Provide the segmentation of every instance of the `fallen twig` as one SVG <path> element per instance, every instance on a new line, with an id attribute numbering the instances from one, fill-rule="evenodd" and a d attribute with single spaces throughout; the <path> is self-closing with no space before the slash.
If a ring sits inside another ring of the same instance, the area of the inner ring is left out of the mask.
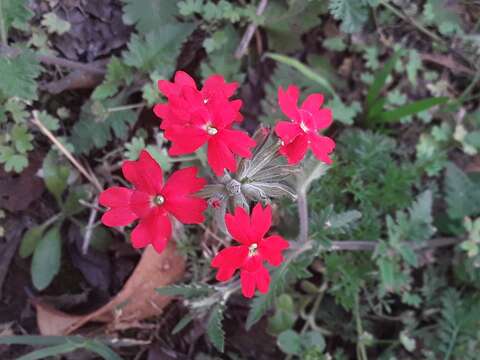
<path id="1" fill-rule="evenodd" d="M 39 128 L 41 132 L 45 134 L 53 144 L 57 146 L 58 148 L 67 158 L 79 171 L 99 192 L 104 191 L 98 180 L 91 174 L 75 159 L 71 153 L 43 124 L 38 117 L 38 112 L 34 109 L 33 116 L 31 122 Z"/>
<path id="2" fill-rule="evenodd" d="M 246 52 L 249 44 L 256 30 L 258 25 L 255 23 L 251 23 L 247 28 L 234 54 L 235 58 L 240 59 Z M 268 4 L 268 0 L 261 0 L 258 6 L 256 11 L 256 15 L 258 16 L 262 15 L 266 8 Z"/>

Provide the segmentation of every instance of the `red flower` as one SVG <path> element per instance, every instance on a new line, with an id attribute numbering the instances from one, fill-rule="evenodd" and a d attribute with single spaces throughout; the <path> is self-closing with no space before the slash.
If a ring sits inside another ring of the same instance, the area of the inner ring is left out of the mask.
<path id="1" fill-rule="evenodd" d="M 304 157 L 309 147 L 318 159 L 328 164 L 333 163 L 329 155 L 335 147 L 335 143 L 331 138 L 319 135 L 318 131 L 329 127 L 333 120 L 333 117 L 331 109 L 321 107 L 323 103 L 323 95 L 318 93 L 309 95 L 299 108 L 297 104 L 299 96 L 299 88 L 291 84 L 285 92 L 281 86 L 278 91 L 278 101 L 282 112 L 292 121 L 282 121 L 278 123 L 275 128 L 275 132 L 283 142 L 279 152 L 285 156 L 290 164 L 295 164 L 301 161 Z"/>
<path id="2" fill-rule="evenodd" d="M 266 238 L 264 237 L 271 225 L 271 207 L 267 205 L 264 210 L 259 202 L 254 208 L 250 218 L 246 211 L 241 207 L 237 207 L 234 215 L 227 214 L 225 218 L 227 228 L 232 237 L 242 245 L 229 247 L 219 252 L 211 262 L 212 267 L 218 268 L 216 279 L 219 281 L 225 281 L 229 280 L 237 269 L 240 269 L 242 292 L 244 296 L 249 298 L 253 296 L 256 288 L 262 293 L 267 293 L 270 281 L 270 276 L 268 271 L 263 264 L 265 260 L 273 266 L 279 266 L 283 260 L 282 252 L 289 247 L 288 242 L 279 235 L 273 235 Z"/>
<path id="3" fill-rule="evenodd" d="M 172 227 L 169 215 L 173 216 L 181 222 L 187 224 L 196 224 L 204 221 L 203 211 L 208 207 L 205 200 L 192 195 L 202 189 L 206 182 L 203 178 L 196 178 L 197 171 L 195 167 L 184 168 L 173 173 L 163 185 L 163 174 L 161 168 L 148 152 L 143 150 L 138 161 L 124 161 L 122 168 L 124 177 L 133 184 L 134 189 L 116 186 L 107 189 L 100 194 L 99 203 L 104 206 L 109 208 L 102 217 L 103 224 L 110 227 L 128 225 L 137 219 L 141 220 L 133 230 L 131 236 L 132 245 L 136 248 L 142 248 L 151 243 L 159 254 L 165 248 L 172 233 Z"/>
<path id="4" fill-rule="evenodd" d="M 175 76 L 175 82 L 159 81 L 159 88 L 168 97 L 168 103 L 155 105 L 154 111 L 157 116 L 163 119 L 161 126 L 165 131 L 165 137 L 173 143 L 169 151 L 172 156 L 188 154 L 195 151 L 205 144 L 208 144 L 207 156 L 209 164 L 216 175 L 221 176 L 226 168 L 235 173 L 236 167 L 235 154 L 244 157 L 251 157 L 251 149 L 256 143 L 250 138 L 246 132 L 232 129 L 233 122 L 239 118 L 239 110 L 242 104 L 240 100 L 229 101 L 229 99 L 238 85 L 225 83 L 224 79 L 219 75 L 214 75 L 208 78 L 202 90 L 197 90 L 193 79 L 184 72 L 177 72 Z"/>

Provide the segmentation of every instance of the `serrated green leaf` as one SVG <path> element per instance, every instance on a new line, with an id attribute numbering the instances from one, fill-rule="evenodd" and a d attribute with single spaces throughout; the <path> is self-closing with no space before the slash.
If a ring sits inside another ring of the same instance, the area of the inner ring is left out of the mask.
<path id="1" fill-rule="evenodd" d="M 334 18 L 341 21 L 341 30 L 348 33 L 353 33 L 361 31 L 368 18 L 370 9 L 369 6 L 369 0 L 330 0 L 328 5 L 330 12 Z"/>
<path id="2" fill-rule="evenodd" d="M 334 115 L 334 119 L 341 122 L 346 125 L 353 125 L 355 117 L 361 112 L 362 108 L 360 103 L 356 101 L 353 102 L 349 105 L 345 103 L 338 97 L 334 97 L 331 101 L 327 102 L 326 107 L 331 108 Z"/>
<path id="3" fill-rule="evenodd" d="M 207 325 L 207 333 L 208 337 L 211 342 L 217 349 L 219 351 L 223 353 L 224 352 L 225 334 L 223 327 L 223 314 L 224 308 L 221 304 L 216 306 L 212 309 Z"/>
<path id="4" fill-rule="evenodd" d="M 8 33 L 11 27 L 13 27 L 24 31 L 28 30 L 29 26 L 28 22 L 33 15 L 33 13 L 28 7 L 29 0 L 2 0 L 0 4 L 1 4 L 3 13 L 3 18 L 5 30 Z"/>
<path id="5" fill-rule="evenodd" d="M 133 79 L 133 73 L 131 68 L 126 65 L 117 57 L 113 56 L 107 66 L 107 70 L 104 81 L 96 88 L 92 94 L 92 99 L 97 100 L 103 100 L 114 95 L 118 92 L 120 86 L 124 84 L 129 85 Z"/>
<path id="6" fill-rule="evenodd" d="M 56 225 L 46 233 L 38 243 L 33 254 L 31 269 L 31 275 L 33 284 L 37 290 L 43 290 L 48 287 L 54 278 L 58 273 L 60 269 L 61 259 L 61 243 L 60 228 Z"/>
<path id="7" fill-rule="evenodd" d="M 163 78 L 168 79 L 175 69 L 176 63 L 176 58 L 180 51 L 182 44 L 196 27 L 192 24 L 182 23 L 162 25 L 159 30 L 147 33 L 144 37 L 134 34 L 127 45 L 128 50 L 122 53 L 125 64 L 149 73 L 155 71 Z"/>
<path id="8" fill-rule="evenodd" d="M 0 146 L 0 163 L 4 163 L 4 168 L 6 172 L 14 171 L 18 173 L 22 172 L 29 164 L 28 159 L 25 155 L 16 153 L 11 147 L 7 146 Z"/>
<path id="9" fill-rule="evenodd" d="M 121 0 L 124 4 L 123 9 L 124 13 L 123 20 L 127 25 L 134 25 L 139 33 L 146 33 L 157 30 L 159 27 L 169 23 L 175 23 L 176 21 L 175 17 L 178 12 L 176 1 L 164 0 Z"/>
<path id="10" fill-rule="evenodd" d="M 429 109 L 433 107 L 439 105 L 444 104 L 450 99 L 446 97 L 433 97 L 412 102 L 395 109 L 381 113 L 378 117 L 379 122 L 389 123 L 397 121 L 405 117 L 413 115 Z"/>
<path id="11" fill-rule="evenodd" d="M 445 186 L 447 209 L 448 214 L 451 219 L 462 219 L 466 216 L 472 216 L 480 213 L 480 191 L 477 184 L 472 181 L 468 176 L 453 163 L 448 163 L 446 168 L 445 181 Z"/>
<path id="12" fill-rule="evenodd" d="M 142 150 L 144 150 L 146 145 L 144 139 L 140 137 L 133 137 L 130 142 L 126 143 L 125 146 L 125 150 L 124 155 L 127 159 L 132 160 L 137 160 Z"/>
<path id="13" fill-rule="evenodd" d="M 171 333 L 174 335 L 180 332 L 181 331 L 194 319 L 192 315 L 188 314 L 186 314 L 175 326 Z"/>
<path id="14" fill-rule="evenodd" d="M 57 33 L 55 34 L 61 35 L 67 32 L 71 29 L 71 24 L 67 21 L 61 18 L 53 12 L 50 12 L 43 15 L 43 20 L 42 18 L 41 24 L 46 27 L 48 32 L 52 34 L 53 33 Z"/>
<path id="15" fill-rule="evenodd" d="M 41 111 L 38 113 L 38 117 L 41 122 L 45 127 L 51 131 L 55 131 L 59 129 L 60 126 L 59 121 L 57 118 L 49 114 L 49 113 L 45 111 Z"/>
<path id="16" fill-rule="evenodd" d="M 25 126 L 17 124 L 15 124 L 11 130 L 10 134 L 12 143 L 13 143 L 17 151 L 21 154 L 25 154 L 29 151 L 33 149 L 32 141 L 34 136 L 30 134 Z"/>
<path id="17" fill-rule="evenodd" d="M 28 111 L 26 111 L 26 106 L 24 102 L 22 102 L 17 98 L 9 98 L 5 104 L 5 111 L 9 112 L 16 123 L 24 123 L 27 119 L 29 115 Z"/>
<path id="18" fill-rule="evenodd" d="M 13 57 L 8 57 L 6 56 L 0 57 L 0 74 L 2 74 L 2 81 L 0 81 L 0 92 L 6 97 L 17 97 L 29 100 L 35 100 L 37 97 L 37 84 L 35 80 L 41 73 L 41 67 L 33 52 L 26 50 L 22 50 L 19 54 Z"/>

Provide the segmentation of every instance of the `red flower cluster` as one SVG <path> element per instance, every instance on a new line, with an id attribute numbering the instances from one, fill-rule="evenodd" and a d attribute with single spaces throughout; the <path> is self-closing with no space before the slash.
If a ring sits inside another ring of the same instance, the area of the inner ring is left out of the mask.
<path id="1" fill-rule="evenodd" d="M 249 298 L 253 296 L 256 288 L 262 293 L 266 293 L 269 287 L 270 277 L 268 270 L 264 266 L 264 260 L 273 266 L 279 266 L 283 260 L 282 252 L 289 247 L 288 242 L 279 235 L 274 235 L 264 238 L 271 226 L 271 207 L 268 205 L 264 210 L 259 202 L 254 208 L 250 217 L 242 207 L 236 207 L 234 215 L 227 214 L 225 218 L 227 228 L 232 237 L 240 243 L 240 245 L 228 247 L 219 252 L 211 262 L 212 267 L 219 268 L 216 277 L 218 281 L 225 281 L 229 280 L 237 269 L 240 269 L 242 292 L 244 296 Z"/>
<path id="2" fill-rule="evenodd" d="M 241 100 L 230 100 L 237 87 L 237 83 L 226 83 L 222 76 L 214 75 L 206 79 L 203 88 L 199 90 L 191 77 L 183 71 L 177 71 L 173 82 L 161 80 L 158 84 L 160 90 L 168 99 L 167 104 L 157 104 L 154 109 L 155 114 L 162 119 L 161 127 L 172 144 L 169 151 L 171 156 L 191 153 L 207 143 L 208 164 L 218 177 L 227 169 L 236 172 L 235 155 L 249 158 L 255 143 L 246 132 L 232 129 L 233 124 L 243 120 L 239 110 L 242 104 Z M 125 226 L 139 219 L 139 224 L 132 230 L 131 239 L 134 248 L 143 248 L 150 244 L 160 253 L 165 248 L 172 234 L 171 216 L 186 224 L 197 224 L 204 221 L 203 213 L 207 206 L 207 201 L 194 195 L 206 185 L 204 178 L 197 178 L 197 168 L 189 167 L 174 172 L 164 185 L 162 169 L 146 151 L 142 151 L 138 161 L 125 161 L 122 167 L 124 177 L 133 185 L 133 189 L 115 186 L 101 192 L 99 200 L 100 204 L 108 208 L 101 220 L 107 226 Z M 216 277 L 218 281 L 228 281 L 239 269 L 243 296 L 251 298 L 257 289 L 263 294 L 269 290 L 270 276 L 264 262 L 278 267 L 283 260 L 282 252 L 288 248 L 288 242 L 279 235 L 265 237 L 271 226 L 271 207 L 257 204 L 250 215 L 241 207 L 236 208 L 234 214 L 225 214 L 225 221 L 229 234 L 240 244 L 222 249 L 211 262 L 212 267 L 219 268 Z M 291 84 L 286 90 L 279 88 L 278 100 L 281 110 L 291 120 L 278 122 L 274 131 L 282 141 L 280 151 L 292 165 L 302 161 L 309 147 L 319 160 L 329 164 L 333 161 L 329 156 L 335 146 L 334 140 L 318 134 L 319 130 L 326 129 L 332 122 L 332 111 L 322 107 L 324 97 L 320 94 L 311 94 L 298 108 L 299 88 Z M 222 206 L 221 199 L 211 197 L 210 204 L 214 209 Z"/>
<path id="3" fill-rule="evenodd" d="M 165 248 L 172 233 L 172 227 L 169 215 L 173 216 L 181 222 L 187 224 L 198 224 L 204 221 L 203 211 L 207 208 L 207 203 L 204 199 L 198 198 L 193 195 L 204 187 L 206 181 L 202 178 L 196 178 L 197 170 L 194 166 L 175 171 L 163 185 L 163 175 L 161 167 L 146 151 L 142 151 L 138 161 L 125 161 L 122 167 L 124 177 L 133 184 L 134 189 L 115 186 L 104 191 L 100 194 L 99 203 L 104 206 L 109 208 L 102 217 L 103 224 L 110 227 L 128 225 L 137 219 L 140 219 L 139 223 L 132 232 L 131 237 L 132 245 L 136 248 L 143 248 L 150 244 L 160 253 Z"/>
<path id="4" fill-rule="evenodd" d="M 255 146 L 255 142 L 250 138 L 246 132 L 232 129 L 233 123 L 243 121 L 239 110 L 242 104 L 241 100 L 229 100 L 238 86 L 236 83 L 226 83 L 223 77 L 219 75 L 213 75 L 206 79 L 203 89 L 198 90 L 193 79 L 186 72 L 178 71 L 175 75 L 174 82 L 160 80 L 158 84 L 160 90 L 168 99 L 167 104 L 157 104 L 154 108 L 155 114 L 163 120 L 161 126 L 165 132 L 165 136 L 172 144 L 169 153 L 173 156 L 192 153 L 205 144 L 208 144 L 207 155 L 209 165 L 217 176 L 223 175 L 225 168 L 235 173 L 236 167 L 235 154 L 247 158 L 251 156 L 251 148 Z"/>
<path id="5" fill-rule="evenodd" d="M 333 163 L 328 155 L 332 152 L 335 147 L 335 143 L 331 138 L 319 135 L 318 131 L 329 127 L 333 120 L 331 109 L 325 108 L 321 108 L 324 100 L 322 94 L 310 94 L 299 109 L 298 105 L 299 93 L 299 88 L 291 84 L 285 92 L 281 86 L 278 91 L 278 101 L 282 112 L 292 121 L 280 121 L 275 128 L 275 132 L 279 136 L 283 143 L 280 151 L 287 159 L 290 164 L 296 164 L 303 159 L 309 147 L 318 159 L 328 164 Z"/>

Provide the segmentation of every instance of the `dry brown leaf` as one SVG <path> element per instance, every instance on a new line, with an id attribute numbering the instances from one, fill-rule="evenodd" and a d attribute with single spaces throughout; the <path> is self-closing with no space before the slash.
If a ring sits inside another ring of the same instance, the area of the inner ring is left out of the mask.
<path id="1" fill-rule="evenodd" d="M 125 328 L 138 325 L 139 321 L 160 314 L 165 306 L 171 301 L 170 297 L 161 296 L 156 293 L 155 289 L 175 282 L 182 278 L 185 270 L 185 259 L 177 252 L 174 242 L 172 241 L 162 254 L 157 254 L 151 245 L 146 248 L 139 263 L 121 291 L 107 304 L 92 313 L 81 316 L 68 314 L 55 309 L 47 304 L 37 301 L 33 301 L 37 311 L 37 324 L 42 335 L 68 335 L 89 322 L 107 322 L 112 330 Z"/>

